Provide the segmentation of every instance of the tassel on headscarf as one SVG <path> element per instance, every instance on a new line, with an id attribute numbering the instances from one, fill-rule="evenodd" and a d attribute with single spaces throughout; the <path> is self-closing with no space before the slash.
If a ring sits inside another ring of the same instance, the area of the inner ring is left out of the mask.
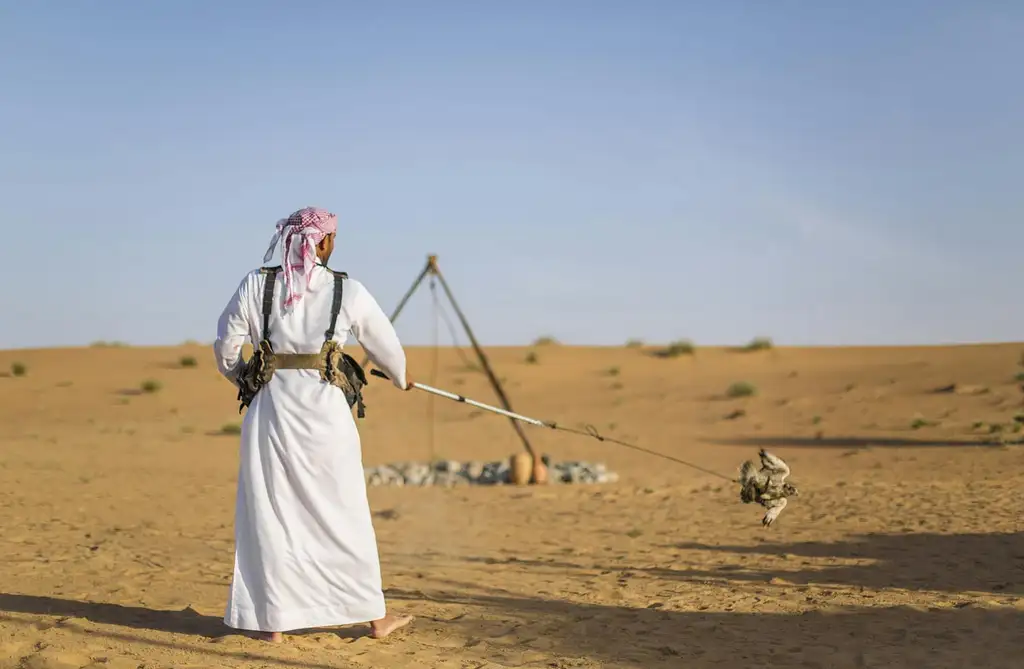
<path id="1" fill-rule="evenodd" d="M 307 290 L 316 261 L 316 247 L 327 234 L 334 234 L 337 229 L 337 216 L 325 210 L 313 207 L 308 207 L 292 213 L 288 218 L 279 220 L 276 225 L 276 229 L 264 258 L 264 263 L 269 262 L 278 243 L 283 239 L 282 264 L 286 293 L 281 312 L 288 312 L 303 296 Z"/>

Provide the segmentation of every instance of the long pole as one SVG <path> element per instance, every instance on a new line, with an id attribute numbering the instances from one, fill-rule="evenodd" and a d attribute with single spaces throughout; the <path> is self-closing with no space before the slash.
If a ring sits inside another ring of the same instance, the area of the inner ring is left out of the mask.
<path id="1" fill-rule="evenodd" d="M 411 387 L 458 402 L 467 404 L 483 410 L 505 416 L 511 419 L 528 423 L 536 426 L 553 428 L 557 425 L 552 422 L 532 418 L 467 398 L 461 395 L 418 382 L 411 382 Z M 375 376 L 387 379 L 386 374 L 379 370 L 373 369 L 369 372 Z"/>
<path id="2" fill-rule="evenodd" d="M 508 411 L 421 383 L 413 382 L 411 387 L 436 395 L 501 415 L 507 416 L 514 421 L 522 421 L 533 425 L 590 437 L 602 442 L 607 442 L 619 445 L 680 464 L 731 482 L 737 482 L 736 479 L 693 463 L 628 442 L 611 437 L 602 436 L 594 427 L 589 425 L 583 430 L 560 425 L 553 421 L 545 421 Z M 373 368 L 369 373 L 386 379 L 390 378 L 383 372 Z"/>

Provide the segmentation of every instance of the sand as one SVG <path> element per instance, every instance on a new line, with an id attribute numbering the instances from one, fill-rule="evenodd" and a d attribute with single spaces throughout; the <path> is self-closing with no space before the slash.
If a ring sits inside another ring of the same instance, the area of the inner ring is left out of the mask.
<path id="1" fill-rule="evenodd" d="M 232 632 L 221 621 L 231 568 L 237 436 L 220 433 L 240 420 L 231 387 L 216 375 L 208 347 L 148 348 L 122 347 L 0 352 L 0 372 L 21 361 L 28 373 L 0 380 L 0 669 L 205 667 L 495 668 L 910 667 L 1019 667 L 1024 626 L 1024 447 L 1001 441 L 988 424 L 1012 425 L 1024 397 L 1015 378 L 1023 345 L 853 349 L 787 349 L 747 353 L 699 348 L 696 355 L 665 359 L 636 348 L 574 348 L 555 345 L 536 348 L 537 363 L 525 363 L 526 348 L 489 350 L 517 411 L 575 426 L 590 422 L 604 432 L 730 475 L 763 444 L 788 460 L 801 493 L 768 531 L 760 526 L 761 508 L 739 503 L 736 486 L 715 477 L 610 444 L 528 427 L 534 446 L 555 458 L 604 461 L 623 477 L 611 485 L 370 490 L 391 610 L 418 616 L 413 626 L 384 641 L 369 639 L 363 627 L 298 632 L 276 647 Z M 401 393 L 378 380 L 367 390 L 368 418 L 361 423 L 366 464 L 429 458 L 504 458 L 521 447 L 507 420 L 421 393 Z M 433 350 L 410 350 L 411 371 L 424 381 L 496 404 L 485 378 L 452 349 Z M 743 380 L 757 385 L 755 398 L 724 398 L 729 383 Z M 181 356 L 195 356 L 197 368 L 178 368 Z M 140 391 L 147 378 L 160 382 L 154 392 Z M 933 392 L 958 383 L 960 392 Z"/>

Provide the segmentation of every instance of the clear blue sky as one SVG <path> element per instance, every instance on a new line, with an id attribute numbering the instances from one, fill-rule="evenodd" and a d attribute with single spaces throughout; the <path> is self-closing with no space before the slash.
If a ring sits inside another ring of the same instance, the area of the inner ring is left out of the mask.
<path id="1" fill-rule="evenodd" d="M 245 272 L 260 265 L 276 220 L 307 204 L 329 208 L 341 217 L 334 267 L 351 272 L 391 311 L 431 252 L 436 253 L 457 297 L 486 345 L 525 343 L 544 333 L 575 344 L 619 344 L 631 336 L 653 341 L 687 337 L 701 344 L 734 344 L 765 334 L 781 344 L 919 343 L 1024 339 L 1024 78 L 1024 3 L 1008 1 L 738 1 L 310 2 L 3 1 L 0 5 L 0 237 L 7 280 L 1 294 L 0 348 L 71 345 L 106 339 L 153 345 L 213 339 L 219 312 Z M 397 325 L 406 343 L 428 343 L 432 336 L 429 290 L 424 287 Z"/>

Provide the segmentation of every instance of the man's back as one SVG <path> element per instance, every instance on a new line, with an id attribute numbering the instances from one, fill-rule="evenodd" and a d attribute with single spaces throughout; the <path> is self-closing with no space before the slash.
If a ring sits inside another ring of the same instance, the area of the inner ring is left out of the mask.
<path id="1" fill-rule="evenodd" d="M 275 353 L 318 353 L 322 347 L 330 321 L 334 289 L 334 273 L 318 264 L 312 271 L 304 298 L 284 313 L 283 302 L 288 289 L 280 271 L 275 281 L 269 321 L 269 338 Z M 404 387 L 406 361 L 403 349 L 392 324 L 368 290 L 357 280 L 347 277 L 343 283 L 343 296 L 332 339 L 343 345 L 352 334 L 376 363 L 384 369 L 400 388 Z M 263 296 L 268 274 L 256 269 L 247 274 L 231 302 L 221 316 L 215 348 L 219 369 L 230 378 L 240 361 L 241 345 L 246 338 L 255 345 L 263 338 Z M 292 370 L 302 372 L 299 376 L 320 378 L 311 370 Z"/>
<path id="2" fill-rule="evenodd" d="M 287 289 L 280 271 L 275 281 L 269 323 L 270 341 L 276 353 L 319 353 L 329 325 L 335 285 L 333 272 L 318 264 L 314 269 L 303 299 L 291 308 L 288 313 L 284 313 L 282 308 Z M 263 338 L 263 297 L 269 274 L 258 269 L 248 274 L 247 281 L 250 286 L 248 292 L 250 336 L 255 343 Z M 343 283 L 343 301 L 335 326 L 336 340 L 343 344 L 347 339 L 350 326 L 349 313 L 358 302 L 356 293 L 365 292 L 365 288 L 357 281 L 346 277 Z"/>
<path id="3" fill-rule="evenodd" d="M 356 280 L 344 279 L 342 299 L 333 331 L 330 327 L 336 275 L 317 262 L 326 264 L 334 247 L 337 216 L 322 209 L 306 207 L 279 221 L 263 262 L 268 264 L 278 242 L 282 242 L 282 268 L 275 276 L 269 312 L 268 338 L 280 368 L 260 370 L 260 384 L 250 384 L 248 371 L 239 391 L 253 391 L 243 420 L 235 514 L 235 566 L 224 620 L 231 627 L 261 631 L 268 640 L 281 641 L 281 631 L 371 622 L 373 636 L 381 637 L 408 623 L 412 618 L 386 614 L 377 550 L 363 474 L 360 437 L 343 389 L 314 369 L 297 363 L 307 357 L 284 357 L 290 354 L 338 353 L 324 338 L 341 345 L 352 334 L 399 388 L 408 388 L 405 355 L 391 322 L 367 290 Z M 258 269 L 245 276 L 220 315 L 214 351 L 219 371 L 237 384 L 244 365 L 240 351 L 247 340 L 258 347 L 263 337 L 264 290 L 269 274 Z M 263 356 L 255 356 L 249 371 L 261 369 Z"/>

